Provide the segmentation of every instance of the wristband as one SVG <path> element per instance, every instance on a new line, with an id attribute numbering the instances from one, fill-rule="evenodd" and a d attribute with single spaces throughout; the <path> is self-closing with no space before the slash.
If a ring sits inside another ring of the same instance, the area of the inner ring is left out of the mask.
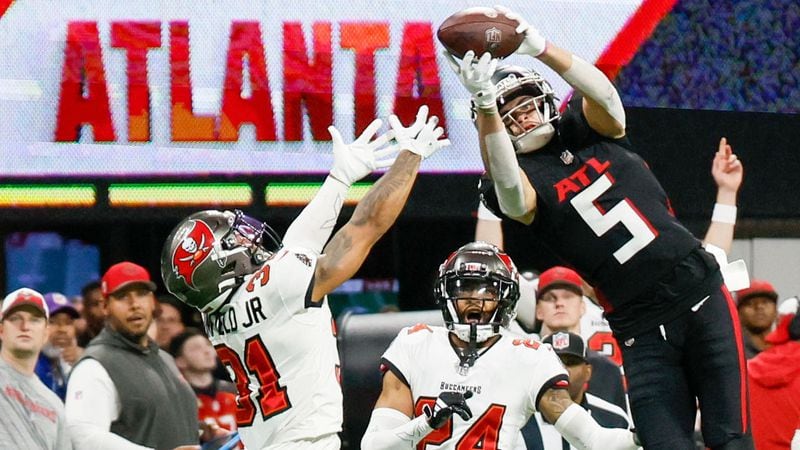
<path id="1" fill-rule="evenodd" d="M 736 206 L 715 203 L 713 210 L 711 221 L 713 222 L 724 223 L 732 225 L 735 225 L 736 222 L 737 208 Z"/>

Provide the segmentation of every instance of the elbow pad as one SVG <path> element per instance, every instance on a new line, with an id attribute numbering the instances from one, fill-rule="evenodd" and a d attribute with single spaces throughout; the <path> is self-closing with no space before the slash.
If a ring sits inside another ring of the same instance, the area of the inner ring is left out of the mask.
<path id="1" fill-rule="evenodd" d="M 576 55 L 572 55 L 572 65 L 568 70 L 561 74 L 562 78 L 585 95 L 599 104 L 608 112 L 610 116 L 624 127 L 626 126 L 626 118 L 624 108 L 618 92 L 608 78 L 596 67 Z"/>

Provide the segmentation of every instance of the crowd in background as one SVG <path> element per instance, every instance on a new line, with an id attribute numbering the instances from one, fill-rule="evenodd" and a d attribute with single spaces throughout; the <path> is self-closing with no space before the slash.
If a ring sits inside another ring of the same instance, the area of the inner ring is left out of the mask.
<path id="1" fill-rule="evenodd" d="M 588 408 L 599 422 L 608 427 L 632 428 L 624 391 L 624 378 L 613 341 L 602 341 L 595 351 L 588 348 L 594 334 L 604 331 L 600 309 L 587 294 L 591 295 L 578 275 L 570 269 L 557 267 L 545 272 L 533 282 L 523 281 L 521 291 L 530 301 L 521 301 L 518 307 L 534 310 L 519 312 L 520 319 L 512 324 L 510 332 L 534 337 L 552 345 L 568 369 L 571 383 L 570 394 L 575 402 Z M 742 341 L 748 360 L 753 427 L 758 449 L 784 448 L 773 442 L 777 437 L 795 429 L 800 421 L 800 320 L 796 319 L 797 298 L 787 299 L 779 305 L 780 295 L 767 280 L 752 280 L 749 288 L 739 291 L 735 297 L 742 328 Z M 152 320 L 147 321 L 146 334 L 149 344 L 167 354 L 196 396 L 197 420 L 228 430 L 236 429 L 236 390 L 218 360 L 214 349 L 203 331 L 200 315 L 169 295 L 159 295 L 153 305 Z M 41 297 L 47 319 L 46 340 L 35 357 L 34 375 L 63 403 L 67 398 L 69 376 L 74 367 L 99 340 L 114 327 L 113 309 L 109 309 L 109 292 L 104 294 L 100 281 L 87 284 L 80 295 L 70 299 L 59 293 L 47 293 Z M 561 437 L 538 415 L 537 424 L 530 423 L 523 431 L 528 448 L 561 448 Z M 13 303 L 20 292 L 15 290 L 5 299 L 3 313 L 3 339 L 9 336 L 7 322 L 19 320 L 17 310 L 36 310 Z M 1 394 L 6 401 L 15 402 L 14 390 L 6 387 Z M 132 284 L 141 283 L 155 297 L 148 287 L 154 285 L 142 275 Z M 9 443 L 9 437 L 0 432 L 0 443 Z M 8 345 L 4 345 L 3 359 L 10 350 Z M 66 422 L 72 420 L 67 407 Z M 26 295 L 37 295 L 33 290 Z"/>

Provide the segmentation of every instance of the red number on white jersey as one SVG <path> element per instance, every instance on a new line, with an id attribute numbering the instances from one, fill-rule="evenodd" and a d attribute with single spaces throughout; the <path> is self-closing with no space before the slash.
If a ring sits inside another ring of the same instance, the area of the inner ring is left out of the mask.
<path id="1" fill-rule="evenodd" d="M 265 420 L 290 408 L 291 404 L 285 388 L 278 383 L 280 376 L 270 355 L 259 336 L 255 335 L 246 341 L 244 347 L 244 364 L 237 353 L 229 347 L 223 344 L 216 345 L 215 349 L 222 363 L 230 367 L 234 374 L 234 382 L 238 389 L 236 418 L 238 427 L 244 427 L 252 425 L 255 415 L 256 406 L 250 396 L 252 392 L 249 387 L 249 378 L 245 368 L 258 379 L 259 385 L 257 398 L 261 411 L 262 419 Z"/>
<path id="2" fill-rule="evenodd" d="M 506 407 L 498 404 L 491 404 L 487 409 L 463 435 L 455 446 L 455 450 L 497 450 L 502 422 Z M 426 450 L 428 445 L 439 446 L 451 438 L 453 430 L 453 420 L 451 417 L 442 428 L 434 430 L 417 443 L 417 450 Z M 417 401 L 415 407 L 415 417 L 423 414 L 423 407 L 426 403 L 432 410 L 436 402 L 436 397 L 420 397 Z"/>
<path id="3" fill-rule="evenodd" d="M 611 332 L 607 331 L 597 331 L 588 339 L 587 344 L 588 348 L 606 356 L 619 366 L 622 366 L 622 359 L 621 352 L 616 341 Z"/>

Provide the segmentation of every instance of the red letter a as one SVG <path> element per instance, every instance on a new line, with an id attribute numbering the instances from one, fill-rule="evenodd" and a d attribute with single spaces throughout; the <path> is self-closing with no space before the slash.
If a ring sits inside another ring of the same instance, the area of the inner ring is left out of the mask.
<path id="1" fill-rule="evenodd" d="M 258 22 L 235 22 L 231 26 L 231 33 L 225 73 L 219 141 L 238 141 L 239 127 L 244 123 L 252 123 L 255 127 L 256 139 L 260 141 L 276 141 L 276 135 L 273 109 L 271 102 L 269 82 L 260 26 Z M 242 97 L 244 63 L 245 57 L 248 63 L 250 97 Z"/>
<path id="2" fill-rule="evenodd" d="M 431 114 L 439 117 L 439 125 L 446 130 L 446 126 L 439 78 L 431 24 L 426 22 L 407 23 L 404 28 L 398 72 L 394 110 L 401 122 L 407 125 L 414 121 L 418 108 L 423 104 L 428 104 Z M 414 92 L 415 82 L 417 82 L 418 98 Z"/>
<path id="3" fill-rule="evenodd" d="M 57 142 L 78 141 L 80 130 L 83 125 L 92 125 L 95 142 L 114 141 L 115 136 L 110 108 L 98 31 L 96 22 L 69 22 L 67 30 L 65 52 L 55 136 Z"/>

